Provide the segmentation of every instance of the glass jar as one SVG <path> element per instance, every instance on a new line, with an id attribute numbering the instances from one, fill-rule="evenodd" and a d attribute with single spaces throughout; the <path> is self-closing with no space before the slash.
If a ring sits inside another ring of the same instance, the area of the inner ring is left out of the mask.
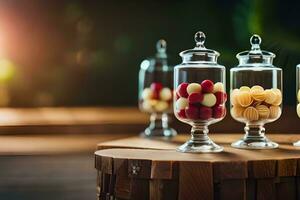
<path id="1" fill-rule="evenodd" d="M 297 102 L 296 111 L 299 118 L 300 118 L 300 65 L 299 63 L 296 67 L 296 88 Z M 300 147 L 300 139 L 299 141 L 294 143 L 294 146 Z"/>
<path id="2" fill-rule="evenodd" d="M 261 39 L 258 35 L 254 35 L 249 39 L 252 46 L 250 51 L 245 51 L 240 53 L 236 56 L 239 61 L 239 65 L 230 70 L 231 88 L 230 98 L 231 106 L 231 114 L 234 119 L 238 121 L 246 124 L 244 129 L 245 133 L 244 137 L 236 142 L 232 143 L 232 147 L 247 149 L 268 149 L 277 148 L 278 144 L 269 140 L 265 135 L 265 130 L 264 125 L 267 123 L 273 122 L 281 116 L 282 108 L 282 69 L 276 67 L 272 64 L 275 54 L 260 49 Z"/>
<path id="3" fill-rule="evenodd" d="M 139 74 L 139 90 L 138 94 L 139 102 L 139 107 L 141 111 L 150 114 L 150 125 L 140 134 L 143 136 L 149 137 L 156 136 L 172 137 L 178 133 L 174 129 L 169 126 L 169 114 L 172 114 L 173 110 L 173 67 L 169 65 L 167 61 L 166 46 L 166 40 L 159 40 L 157 43 L 157 52 L 155 58 L 145 59 L 141 64 Z"/>
<path id="4" fill-rule="evenodd" d="M 204 44 L 205 40 L 205 34 L 202 32 L 196 32 L 195 37 L 196 47 L 192 49 L 181 52 L 180 55 L 182 58 L 182 63 L 178 65 L 174 68 L 174 90 L 176 87 L 176 95 L 174 99 L 174 112 L 177 119 L 192 126 L 191 133 L 191 138 L 183 145 L 177 148 L 177 151 L 184 152 L 191 152 L 195 153 L 200 152 L 220 152 L 224 149 L 212 141 L 208 136 L 208 125 L 221 121 L 225 117 L 226 113 L 225 103 L 227 99 L 227 95 L 225 91 L 225 67 L 217 63 L 217 59 L 220 54 L 216 51 L 205 48 Z"/>

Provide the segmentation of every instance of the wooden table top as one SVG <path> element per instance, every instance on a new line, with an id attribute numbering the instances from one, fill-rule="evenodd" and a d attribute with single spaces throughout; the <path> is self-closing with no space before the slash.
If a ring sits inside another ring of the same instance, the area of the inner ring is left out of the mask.
<path id="1" fill-rule="evenodd" d="M 272 140 L 279 143 L 280 145 L 278 149 L 264 150 L 248 150 L 232 148 L 229 144 L 243 136 L 240 134 L 210 134 L 213 141 L 220 145 L 224 146 L 224 151 L 220 153 L 212 153 L 196 154 L 180 153 L 175 151 L 175 148 L 184 143 L 188 139 L 189 135 L 180 135 L 169 141 L 158 139 L 146 139 L 138 137 L 134 137 L 111 141 L 98 144 L 98 149 L 103 149 L 96 152 L 96 155 L 100 155 L 106 157 L 110 157 L 124 159 L 124 158 L 131 159 L 141 159 L 162 161 L 165 160 L 196 161 L 210 161 L 214 162 L 233 161 L 259 160 L 288 159 L 300 158 L 300 148 L 292 146 L 292 143 L 300 139 L 300 135 L 292 134 L 284 134 L 280 135 L 276 134 L 269 134 L 268 137 Z"/>

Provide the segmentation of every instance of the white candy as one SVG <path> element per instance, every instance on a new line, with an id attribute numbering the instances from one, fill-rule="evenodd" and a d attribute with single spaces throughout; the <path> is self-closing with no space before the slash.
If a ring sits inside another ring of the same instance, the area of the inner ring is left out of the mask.
<path id="1" fill-rule="evenodd" d="M 298 103 L 297 106 L 297 114 L 300 119 L 300 103 Z"/>
<path id="2" fill-rule="evenodd" d="M 185 109 L 188 105 L 188 99 L 186 98 L 180 97 L 182 98 L 179 98 L 176 102 L 176 110 L 181 111 L 179 110 Z"/>
<path id="3" fill-rule="evenodd" d="M 297 99 L 300 104 L 300 89 L 297 94 Z"/>
<path id="4" fill-rule="evenodd" d="M 142 93 L 142 99 L 147 100 L 152 98 L 153 94 L 152 90 L 149 88 L 145 88 Z"/>
<path id="5" fill-rule="evenodd" d="M 188 85 L 187 89 L 187 93 L 190 94 L 196 92 L 197 92 L 197 93 L 201 91 L 201 89 L 202 89 L 200 84 L 196 83 L 192 83 Z"/>
<path id="6" fill-rule="evenodd" d="M 216 103 L 216 99 L 215 95 L 211 93 L 206 93 L 208 94 L 204 94 L 204 96 L 203 100 L 201 104 L 208 107 L 213 107 Z"/>
<path id="7" fill-rule="evenodd" d="M 160 99 L 166 101 L 172 100 L 171 99 L 172 97 L 172 93 L 170 89 L 168 88 L 163 88 L 160 92 Z"/>
<path id="8" fill-rule="evenodd" d="M 214 84 L 213 93 L 218 92 L 224 92 L 224 87 L 223 83 L 219 82 L 218 82 Z"/>
<path id="9" fill-rule="evenodd" d="M 155 110 L 159 112 L 165 111 L 168 107 L 170 105 L 165 101 L 159 101 L 154 107 Z"/>

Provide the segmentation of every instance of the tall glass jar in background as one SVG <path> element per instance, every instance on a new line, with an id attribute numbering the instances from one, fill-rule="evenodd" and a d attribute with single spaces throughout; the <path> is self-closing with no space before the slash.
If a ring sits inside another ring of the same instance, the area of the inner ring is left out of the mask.
<path id="1" fill-rule="evenodd" d="M 236 55 L 239 61 L 239 65 L 230 70 L 231 86 L 231 93 L 230 97 L 231 101 L 231 114 L 234 119 L 238 121 L 246 124 L 245 129 L 245 134 L 243 138 L 233 143 L 232 146 L 237 148 L 252 149 L 268 149 L 277 148 L 278 144 L 269 140 L 265 135 L 265 130 L 264 125 L 267 123 L 273 122 L 280 117 L 282 110 L 282 70 L 272 64 L 275 54 L 260 49 L 261 39 L 258 35 L 254 35 L 249 39 L 252 46 L 250 51 L 245 51 Z"/>
<path id="2" fill-rule="evenodd" d="M 205 34 L 202 32 L 196 32 L 195 37 L 196 47 L 179 53 L 182 58 L 182 63 L 176 66 L 174 70 L 174 89 L 176 89 L 176 95 L 174 99 L 174 112 L 177 119 L 192 126 L 191 133 L 191 138 L 183 145 L 177 148 L 178 151 L 195 153 L 200 152 L 220 152 L 224 148 L 216 144 L 208 137 L 208 126 L 212 124 L 220 121 L 225 117 L 226 113 L 225 103 L 227 99 L 227 96 L 225 90 L 225 67 L 217 63 L 217 59 L 220 54 L 216 51 L 205 48 L 204 44 L 205 40 Z"/>
<path id="3" fill-rule="evenodd" d="M 300 118 L 300 65 L 299 63 L 296 67 L 296 88 L 297 102 L 296 111 L 299 118 Z M 295 141 L 294 146 L 300 147 L 300 140 L 296 142 Z"/>
<path id="4" fill-rule="evenodd" d="M 157 43 L 157 52 L 155 58 L 145 59 L 141 64 L 139 74 L 139 90 L 138 94 L 139 100 L 139 107 L 141 111 L 150 114 L 150 124 L 141 134 L 142 136 L 151 137 L 156 136 L 171 137 L 176 135 L 177 133 L 174 129 L 169 126 L 169 114 L 172 114 L 173 110 L 173 67 L 169 65 L 167 61 L 166 46 L 166 40 L 159 40 Z"/>

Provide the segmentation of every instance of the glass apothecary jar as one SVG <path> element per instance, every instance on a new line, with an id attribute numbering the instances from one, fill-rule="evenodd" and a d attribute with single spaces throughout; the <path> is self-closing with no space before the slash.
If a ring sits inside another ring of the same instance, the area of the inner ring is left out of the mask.
<path id="1" fill-rule="evenodd" d="M 231 88 L 230 98 L 231 108 L 231 114 L 234 119 L 238 121 L 246 124 L 244 129 L 245 133 L 243 138 L 233 143 L 232 146 L 237 148 L 252 149 L 268 149 L 277 148 L 278 144 L 269 140 L 265 135 L 265 130 L 264 125 L 267 123 L 273 122 L 281 116 L 282 108 L 282 70 L 272 64 L 275 54 L 260 49 L 261 39 L 258 35 L 254 35 L 249 39 L 252 46 L 250 51 L 245 51 L 240 53 L 236 56 L 239 61 L 239 65 L 230 70 Z"/>
<path id="2" fill-rule="evenodd" d="M 150 114 L 150 124 L 141 134 L 141 136 L 150 137 L 156 136 L 171 137 L 176 135 L 177 133 L 174 129 L 170 127 L 169 122 L 169 114 L 173 114 L 173 67 L 169 65 L 167 61 L 166 46 L 166 40 L 159 40 L 157 43 L 157 52 L 155 57 L 142 61 L 140 68 L 139 75 L 139 90 L 138 94 L 139 102 L 139 107 L 141 111 Z"/>
<path id="3" fill-rule="evenodd" d="M 205 34 L 202 32 L 196 32 L 195 37 L 196 47 L 192 49 L 181 52 L 180 55 L 182 58 L 182 63 L 174 67 L 174 89 L 176 89 L 176 94 L 174 98 L 174 112 L 177 119 L 192 126 L 191 133 L 191 138 L 183 145 L 177 148 L 178 151 L 195 153 L 200 152 L 219 152 L 223 150 L 223 148 L 212 141 L 208 136 L 208 125 L 221 121 L 225 117 L 226 113 L 225 103 L 227 99 L 227 95 L 225 91 L 225 67 L 217 63 L 217 59 L 220 54 L 216 51 L 205 48 L 204 44 L 205 40 Z"/>
<path id="4" fill-rule="evenodd" d="M 299 118 L 300 118 L 300 65 L 299 63 L 296 67 L 296 92 L 297 102 L 296 111 Z M 300 139 L 299 141 L 294 143 L 294 146 L 300 147 Z"/>

